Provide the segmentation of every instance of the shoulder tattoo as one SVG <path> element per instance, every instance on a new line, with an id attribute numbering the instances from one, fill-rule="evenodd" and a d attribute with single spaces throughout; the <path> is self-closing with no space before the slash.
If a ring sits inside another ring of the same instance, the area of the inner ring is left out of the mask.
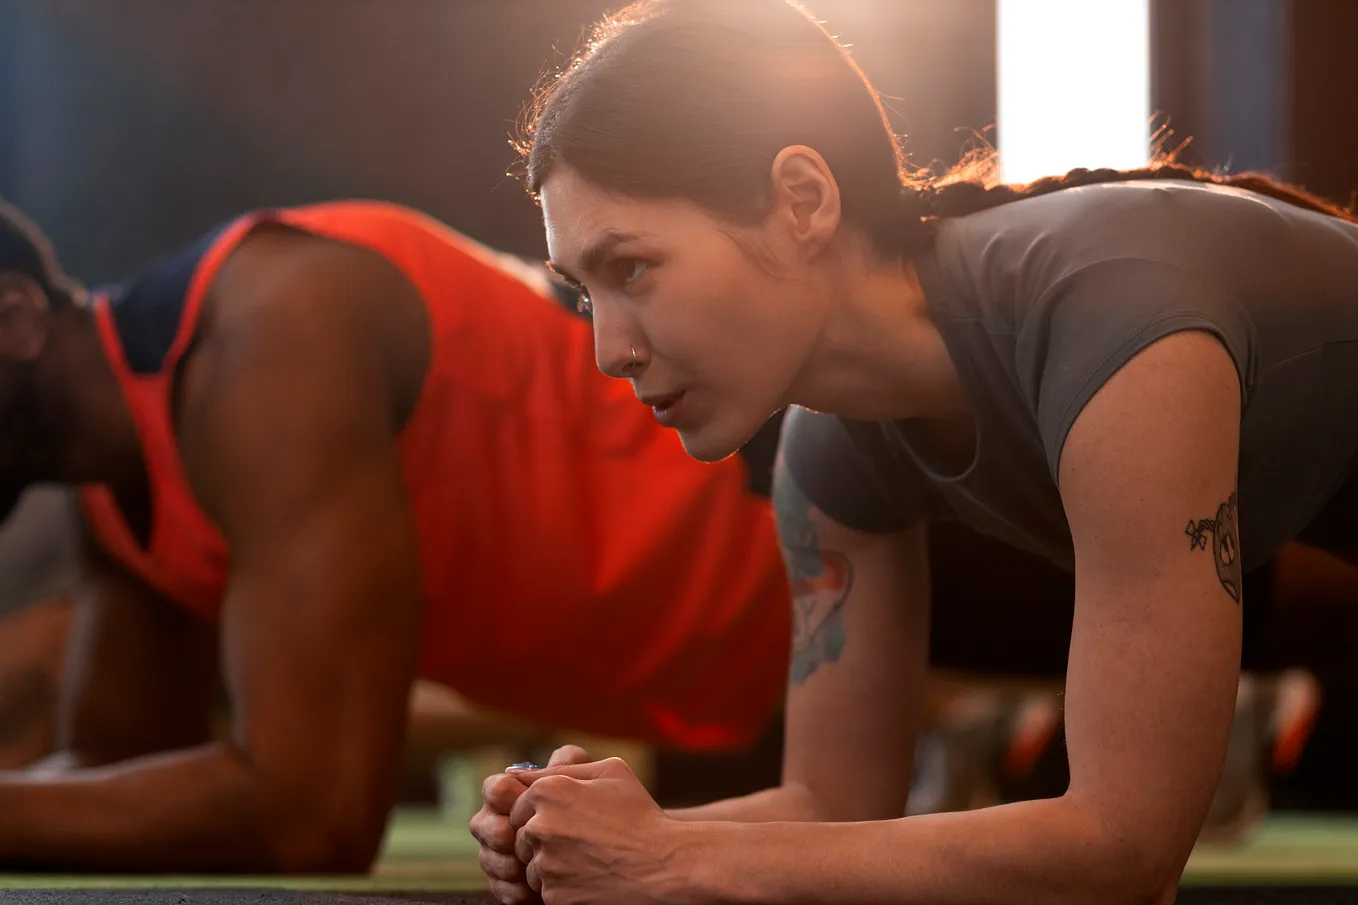
<path id="1" fill-rule="evenodd" d="M 802 684 L 824 664 L 838 661 L 846 644 L 843 611 L 853 584 L 853 569 L 848 557 L 841 552 L 824 548 L 814 520 L 812 504 L 780 461 L 775 473 L 773 498 L 780 543 L 789 579 L 793 610 L 793 644 L 789 678 L 792 684 Z"/>

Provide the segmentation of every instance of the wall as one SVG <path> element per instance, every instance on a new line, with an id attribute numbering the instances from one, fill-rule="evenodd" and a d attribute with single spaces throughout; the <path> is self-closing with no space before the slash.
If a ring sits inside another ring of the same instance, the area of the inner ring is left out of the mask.
<path id="1" fill-rule="evenodd" d="M 526 254 L 543 254 L 538 213 L 506 170 L 515 159 L 507 140 L 532 86 L 553 58 L 552 47 L 570 50 L 586 24 L 610 5 L 594 0 L 429 0 L 396 4 L 378 0 L 179 0 L 0 0 L 0 190 L 49 230 L 71 271 L 89 281 L 107 280 L 245 208 L 359 195 L 413 204 L 490 244 Z M 889 96 L 899 130 L 908 133 L 920 159 L 954 159 L 966 135 L 953 127 L 983 128 L 994 120 L 991 0 L 834 0 L 832 28 L 855 45 L 861 62 Z"/>

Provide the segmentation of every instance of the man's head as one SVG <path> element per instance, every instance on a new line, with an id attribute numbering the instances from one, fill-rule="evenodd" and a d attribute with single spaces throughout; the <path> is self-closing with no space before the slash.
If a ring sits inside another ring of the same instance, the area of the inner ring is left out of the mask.
<path id="1" fill-rule="evenodd" d="M 82 290 L 64 274 L 50 242 L 34 223 L 15 207 L 0 200 L 0 360 L 29 361 L 36 359 L 42 350 L 51 315 L 74 305 Z M 0 386 L 0 395 L 5 395 L 4 388 Z"/>
<path id="2" fill-rule="evenodd" d="M 63 272 L 50 242 L 34 223 L 12 205 L 0 201 L 0 289 L 6 292 L 23 281 L 29 281 L 49 307 L 73 303 L 80 290 Z"/>
<path id="3" fill-rule="evenodd" d="M 40 401 L 36 377 L 51 335 L 55 318 L 77 306 L 82 290 L 63 273 L 51 245 L 36 225 L 13 206 L 0 201 L 0 519 L 7 516 L 24 486 L 44 475 L 44 463 L 54 451 L 53 413 Z"/>

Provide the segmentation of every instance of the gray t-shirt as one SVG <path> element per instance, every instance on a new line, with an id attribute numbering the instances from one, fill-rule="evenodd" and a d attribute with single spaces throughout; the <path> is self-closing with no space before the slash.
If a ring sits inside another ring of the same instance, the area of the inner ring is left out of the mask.
<path id="1" fill-rule="evenodd" d="M 1217 336 L 1235 361 L 1244 388 L 1238 506 L 1243 566 L 1252 569 L 1315 523 L 1349 478 L 1358 446 L 1358 225 L 1249 192 L 1177 180 L 1116 183 L 1058 191 L 943 223 L 934 249 L 916 260 L 922 287 L 975 411 L 977 440 L 972 464 L 958 472 L 940 474 L 923 461 L 914 424 L 907 422 L 861 422 L 794 409 L 784 423 L 783 448 L 790 470 L 813 502 L 836 521 L 864 531 L 890 531 L 918 521 L 959 519 L 985 533 L 1072 569 L 1072 545 L 1056 481 L 1062 448 L 1075 417 L 1106 380 L 1148 344 L 1180 330 L 1205 330 Z M 1358 526 L 1358 512 L 1322 521 Z"/>

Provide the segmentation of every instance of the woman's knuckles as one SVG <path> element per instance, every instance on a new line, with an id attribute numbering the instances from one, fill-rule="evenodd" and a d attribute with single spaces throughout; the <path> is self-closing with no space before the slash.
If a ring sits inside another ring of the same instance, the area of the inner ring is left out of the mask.
<path id="1" fill-rule="evenodd" d="M 489 837 L 489 832 L 495 819 L 500 816 L 483 809 L 475 814 L 469 823 L 469 832 L 479 842 L 485 845 Z"/>
<path id="2" fill-rule="evenodd" d="M 535 852 L 552 847 L 562 836 L 562 822 L 558 814 L 538 812 L 519 832 L 519 836 L 525 839 Z"/>
<path id="3" fill-rule="evenodd" d="M 555 750 L 549 759 L 548 766 L 554 766 L 584 764 L 591 762 L 592 758 L 583 748 L 573 745 L 565 745 Z"/>
<path id="4" fill-rule="evenodd" d="M 514 851 L 515 833 L 507 818 L 498 816 L 492 819 L 483 822 L 473 834 L 482 845 L 495 851 L 509 854 Z"/>
<path id="5" fill-rule="evenodd" d="M 507 815 L 515 803 L 525 792 L 527 788 L 523 782 L 509 774 L 496 774 L 488 777 L 483 783 L 482 792 L 485 807 L 497 813 Z"/>
<path id="6" fill-rule="evenodd" d="M 581 784 L 580 781 L 568 776 L 557 775 L 545 777 L 535 782 L 527 794 L 531 797 L 535 811 L 539 811 L 543 805 L 554 805 L 558 806 L 568 804 Z"/>
<path id="7" fill-rule="evenodd" d="M 490 885 L 492 894 L 503 905 L 534 905 L 540 900 L 536 893 L 525 884 L 517 883 L 508 883 L 501 881 L 492 880 Z"/>
<path id="8" fill-rule="evenodd" d="M 524 866 L 515 856 L 497 853 L 483 849 L 479 854 L 478 859 L 479 865 L 484 873 L 492 879 L 514 883 L 523 883 L 525 878 Z"/>
<path id="9" fill-rule="evenodd" d="M 616 777 L 633 775 L 631 769 L 625 761 L 617 756 L 606 758 L 602 763 L 605 774 Z"/>

